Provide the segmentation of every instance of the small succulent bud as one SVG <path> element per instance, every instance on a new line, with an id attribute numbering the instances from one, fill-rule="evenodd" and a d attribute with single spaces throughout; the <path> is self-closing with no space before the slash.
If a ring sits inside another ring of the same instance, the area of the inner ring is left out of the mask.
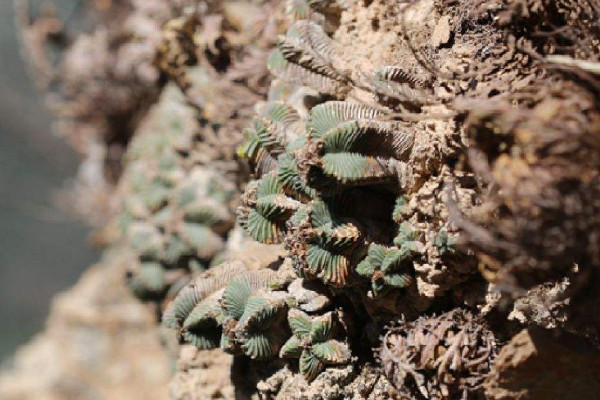
<path id="1" fill-rule="evenodd" d="M 281 349 L 280 354 L 281 358 L 299 358 L 299 364 L 300 371 L 308 381 L 312 380 L 328 365 L 338 365 L 350 362 L 351 354 L 347 344 L 333 338 L 335 330 L 334 312 L 329 312 L 321 316 L 311 317 L 298 309 L 291 309 L 288 314 L 288 322 L 293 334 Z"/>

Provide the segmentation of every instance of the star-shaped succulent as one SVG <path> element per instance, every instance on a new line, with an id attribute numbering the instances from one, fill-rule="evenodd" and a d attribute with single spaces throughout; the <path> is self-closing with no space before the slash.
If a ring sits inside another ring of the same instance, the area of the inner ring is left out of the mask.
<path id="1" fill-rule="evenodd" d="M 253 359 L 264 359 L 276 355 L 285 339 L 284 332 L 276 328 L 283 322 L 287 308 L 285 292 L 271 291 L 266 290 L 268 283 L 267 278 L 261 279 L 257 276 L 248 276 L 234 279 L 225 289 L 220 302 L 222 311 L 223 334 L 221 338 L 221 349 L 234 354 L 242 353 Z"/>
<path id="2" fill-rule="evenodd" d="M 351 354 L 348 345 L 332 338 L 334 329 L 334 322 L 333 313 L 329 312 L 321 316 L 311 317 L 305 313 L 297 309 L 291 309 L 288 314 L 288 322 L 294 335 L 284 344 L 280 351 L 280 357 L 285 358 L 299 358 L 299 365 L 300 371 L 308 381 L 313 380 L 323 369 L 327 365 L 337 365 L 346 363 L 350 360 Z"/>
<path id="3" fill-rule="evenodd" d="M 356 272 L 360 275 L 371 280 L 372 291 L 375 296 L 383 294 L 391 289 L 395 288 L 399 289 L 404 288 L 411 284 L 413 278 L 407 265 L 407 261 L 411 258 L 412 250 L 409 246 L 403 246 L 399 248 L 394 247 L 390 248 L 376 244 L 371 244 L 369 248 L 367 257 L 357 266 Z"/>

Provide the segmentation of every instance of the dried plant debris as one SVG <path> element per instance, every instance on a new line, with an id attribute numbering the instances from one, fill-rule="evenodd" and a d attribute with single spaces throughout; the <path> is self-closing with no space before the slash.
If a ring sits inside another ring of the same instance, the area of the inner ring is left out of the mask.
<path id="1" fill-rule="evenodd" d="M 390 328 L 383 338 L 378 354 L 385 374 L 401 395 L 408 398 L 429 399 L 477 398 L 481 395 L 483 382 L 490 369 L 497 351 L 497 343 L 493 333 L 486 328 L 482 321 L 467 311 L 458 309 L 436 317 L 421 317 L 413 322 L 401 322 L 399 326 Z"/>
<path id="2" fill-rule="evenodd" d="M 480 227 L 464 224 L 472 247 L 480 251 L 485 262 L 485 276 L 494 281 L 502 281 L 507 287 L 528 288 L 536 284 L 566 276 L 576 264 L 581 271 L 599 266 L 598 245 L 598 211 L 594 199 L 600 187 L 597 152 L 598 147 L 599 115 L 593 99 L 588 92 L 577 85 L 557 82 L 553 87 L 539 86 L 543 94 L 536 95 L 529 106 L 513 109 L 503 103 L 485 106 L 474 110 L 468 126 L 474 141 L 471 162 L 493 188 L 483 206 L 487 211 L 478 214 Z M 563 96 L 567 91 L 569 100 Z"/>

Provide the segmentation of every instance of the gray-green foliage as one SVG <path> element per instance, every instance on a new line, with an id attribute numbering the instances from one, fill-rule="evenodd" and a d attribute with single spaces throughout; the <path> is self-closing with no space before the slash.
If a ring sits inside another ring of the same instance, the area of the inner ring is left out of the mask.
<path id="1" fill-rule="evenodd" d="M 182 289 L 165 313 L 163 323 L 168 327 L 178 330 L 180 340 L 194 345 L 200 349 L 209 349 L 219 347 L 228 352 L 235 354 L 244 354 L 252 358 L 261 359 L 276 355 L 285 339 L 287 330 L 282 324 L 286 317 L 288 295 L 284 292 L 267 290 L 276 278 L 276 273 L 270 270 L 248 271 L 239 262 L 222 264 L 196 278 L 193 283 Z"/>
<path id="2" fill-rule="evenodd" d="M 159 297 L 170 284 L 165 280 L 163 285 L 144 286 L 144 282 L 156 281 L 159 275 L 165 278 L 172 275 L 167 270 L 178 270 L 187 271 L 199 268 L 205 268 L 218 253 L 224 250 L 224 236 L 232 226 L 233 220 L 226 203 L 234 194 L 233 188 L 221 179 L 218 172 L 205 167 L 197 166 L 188 171 L 179 170 L 179 174 L 176 179 L 150 179 L 148 185 L 143 185 L 140 179 L 130 195 L 121 218 L 122 233 L 129 245 L 137 254 L 142 266 L 132 272 L 131 283 L 135 293 L 142 298 Z M 162 276 L 155 268 L 150 276 L 144 264 L 149 262 L 162 266 L 164 270 Z M 141 175 L 147 174 L 161 176 L 160 170 L 138 171 Z M 167 187 L 156 182 L 170 182 Z"/>
<path id="3" fill-rule="evenodd" d="M 415 136 L 402 124 L 398 122 L 379 120 L 383 116 L 379 111 L 357 103 L 333 101 L 315 106 L 311 111 L 307 125 L 309 145 L 313 151 L 306 156 L 306 163 L 310 166 L 306 172 L 310 181 L 318 185 L 322 175 L 342 185 L 364 185 L 397 179 L 397 163 L 406 159 L 410 153 Z"/>
<path id="4" fill-rule="evenodd" d="M 280 37 L 275 50 L 270 54 L 267 65 L 270 71 L 276 76 L 285 81 L 313 87 L 320 92 L 338 96 L 346 91 L 348 80 L 345 71 L 340 71 L 332 65 L 331 57 L 340 51 L 319 25 L 313 21 L 301 20 L 290 27 L 285 36 Z"/>
<path id="5" fill-rule="evenodd" d="M 326 203 L 321 200 L 315 200 L 307 205 L 301 219 L 300 215 L 292 229 L 296 234 L 291 239 L 301 241 L 302 246 L 294 247 L 291 251 L 295 266 L 299 274 L 310 279 L 321 279 L 324 283 L 336 286 L 343 286 L 347 283 L 354 256 L 355 251 L 362 243 L 361 231 L 351 222 L 344 222 L 336 218 Z"/>
<path id="6" fill-rule="evenodd" d="M 246 269 L 240 262 L 234 262 L 221 265 L 196 278 L 188 285 L 180 290 L 173 302 L 167 309 L 163 316 L 163 324 L 168 327 L 177 330 L 180 340 L 190 343 L 201 349 L 208 349 L 218 347 L 221 339 L 223 314 L 219 301 L 224 288 L 237 276 L 246 273 Z"/>
<path id="7" fill-rule="evenodd" d="M 275 174 L 269 174 L 257 181 L 251 182 L 248 186 L 243 198 L 243 204 L 238 210 L 238 220 L 252 238 L 262 243 L 271 244 L 281 242 L 285 229 L 285 225 L 288 219 L 301 207 L 301 203 L 286 195 Z"/>
<path id="8" fill-rule="evenodd" d="M 174 284 L 182 282 L 190 272 L 204 270 L 225 247 L 225 236 L 234 225 L 234 217 L 228 206 L 236 194 L 235 185 L 227 179 L 219 169 L 193 163 L 189 153 L 200 128 L 195 110 L 187 104 L 180 90 L 172 86 L 167 86 L 157 105 L 151 110 L 133 139 L 124 158 L 127 164 L 123 175 L 120 179 L 119 196 L 122 200 L 121 212 L 118 218 L 123 240 L 136 256 L 138 262 L 132 262 L 128 270 L 129 284 L 135 294 L 142 299 L 161 300 Z"/>
<path id="9" fill-rule="evenodd" d="M 255 359 L 274 357 L 298 358 L 301 373 L 311 381 L 328 365 L 344 364 L 351 360 L 348 340 L 336 330 L 337 312 L 322 313 L 331 307 L 335 299 L 344 298 L 348 304 L 363 301 L 366 310 L 376 323 L 387 322 L 386 316 L 396 315 L 403 306 L 411 307 L 412 284 L 418 274 L 417 263 L 425 264 L 429 247 L 430 221 L 413 215 L 409 190 L 401 184 L 406 165 L 413 156 L 416 129 L 385 107 L 347 101 L 331 101 L 332 97 L 342 100 L 353 82 L 337 62 L 343 52 L 312 17 L 310 21 L 296 21 L 278 41 L 268 60 L 268 68 L 281 81 L 275 81 L 267 102 L 258 104 L 256 115 L 246 133 L 247 142 L 239 148 L 238 155 L 248 160 L 255 179 L 246 186 L 237 214 L 239 223 L 251 238 L 264 244 L 284 244 L 297 279 L 294 284 L 271 288 L 255 273 L 240 274 L 189 312 L 190 323 L 181 327 L 207 327 L 200 336 L 198 328 L 182 338 L 201 348 L 219 345 L 223 350 Z M 378 84 L 388 90 L 421 88 L 425 83 L 397 67 L 382 67 L 374 74 Z M 294 18 L 301 18 L 320 2 L 288 0 L 288 8 Z M 445 230 L 440 230 L 432 242 L 440 255 L 452 250 L 453 242 Z M 295 90 L 293 84 L 310 86 L 314 91 Z M 381 91 L 372 90 L 373 98 L 382 101 Z M 316 290 L 307 290 L 306 283 L 315 284 Z M 159 193 L 155 204 L 162 201 Z"/>
<path id="10" fill-rule="evenodd" d="M 338 365 L 350 362 L 351 354 L 347 344 L 334 338 L 335 322 L 333 313 L 329 312 L 323 315 L 312 317 L 297 309 L 291 309 L 288 314 L 288 322 L 293 334 L 281 348 L 280 354 L 281 358 L 299 358 L 299 370 L 309 381 L 314 379 L 326 365 Z"/>
<path id="11" fill-rule="evenodd" d="M 366 278 L 370 279 L 373 292 L 376 296 L 382 294 L 391 289 L 403 289 L 412 283 L 413 278 L 411 272 L 411 266 L 410 261 L 413 250 L 406 246 L 399 248 L 394 247 L 390 248 L 376 244 L 371 244 L 369 248 L 367 257 L 359 263 L 356 270 L 358 274 Z"/>

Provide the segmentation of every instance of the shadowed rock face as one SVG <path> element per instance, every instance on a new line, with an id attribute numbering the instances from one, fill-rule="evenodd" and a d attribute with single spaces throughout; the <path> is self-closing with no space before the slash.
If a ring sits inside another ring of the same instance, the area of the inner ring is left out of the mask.
<path id="1" fill-rule="evenodd" d="M 95 260 L 96 254 L 86 246 L 85 240 L 88 230 L 82 222 L 76 221 L 57 207 L 54 201 L 57 193 L 64 185 L 64 181 L 75 174 L 77 158 L 72 150 L 61 138 L 50 134 L 51 118 L 44 112 L 42 103 L 27 74 L 14 24 L 11 1 L 2 1 L 0 5 L 0 120 L 0 240 L 0 318 L 3 322 L 0 332 L 0 358 L 8 357 L 18 344 L 22 344 L 43 327 L 43 321 L 48 312 L 48 303 L 53 295 L 74 283 L 85 267 Z M 26 289 L 34 281 L 38 281 L 35 296 L 24 296 Z"/>
<path id="2" fill-rule="evenodd" d="M 495 365 L 486 382 L 486 393 L 489 398 L 495 400 L 521 399 L 528 400 L 560 399 L 571 400 L 595 399 L 600 391 L 600 353 L 597 348 L 575 336 L 568 334 L 564 334 L 534 328 L 522 331 L 500 350 Z"/>
<path id="3" fill-rule="evenodd" d="M 53 400 L 94 399 L 104 400 L 121 399 L 138 399 L 161 400 L 166 399 L 168 382 L 171 376 L 171 360 L 166 350 L 161 344 L 155 316 L 151 309 L 140 303 L 129 293 L 122 278 L 125 270 L 123 254 L 106 255 L 104 262 L 91 268 L 72 289 L 57 296 L 53 304 L 46 330 L 16 353 L 13 368 L 0 376 L 0 398 L 8 400 L 34 399 Z"/>

